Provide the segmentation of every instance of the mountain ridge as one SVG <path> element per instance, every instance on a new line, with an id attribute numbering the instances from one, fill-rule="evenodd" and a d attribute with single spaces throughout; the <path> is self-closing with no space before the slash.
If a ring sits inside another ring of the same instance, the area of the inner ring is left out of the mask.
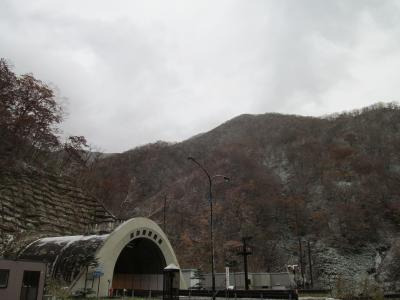
<path id="1" fill-rule="evenodd" d="M 351 266 L 359 275 L 372 267 L 377 251 L 372 249 L 393 249 L 400 226 L 400 210 L 397 206 L 400 190 L 396 187 L 400 181 L 400 133 L 400 108 L 394 103 L 385 104 L 379 103 L 370 107 L 320 118 L 269 113 L 257 115 L 244 114 L 234 118 L 201 135 L 197 135 L 179 143 L 159 142 L 142 146 L 99 161 L 92 174 L 92 192 L 104 202 L 115 213 L 125 217 L 145 215 L 162 224 L 163 199 L 167 196 L 167 230 L 176 249 L 183 266 L 208 268 L 207 249 L 208 233 L 207 181 L 202 171 L 186 159 L 189 155 L 194 157 L 212 174 L 222 174 L 233 178 L 229 185 L 215 181 L 213 191 L 217 200 L 215 213 L 216 223 L 217 267 L 222 268 L 226 260 L 232 258 L 229 250 L 224 245 L 250 231 L 255 237 L 256 251 L 251 260 L 255 270 L 281 270 L 281 265 L 299 262 L 297 239 L 313 241 L 319 255 L 316 259 L 315 269 L 321 279 L 320 283 L 323 287 L 329 276 L 339 276 L 350 272 L 334 267 L 334 262 L 324 255 L 324 251 L 346 255 L 350 253 L 355 261 L 366 250 L 369 254 L 369 265 Z M 382 272 L 372 274 L 381 277 Z"/>

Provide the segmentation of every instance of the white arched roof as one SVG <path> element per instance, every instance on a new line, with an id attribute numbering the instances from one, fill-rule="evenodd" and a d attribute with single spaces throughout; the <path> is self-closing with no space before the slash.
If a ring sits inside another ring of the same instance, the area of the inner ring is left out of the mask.
<path id="1" fill-rule="evenodd" d="M 115 230 L 108 234 L 84 236 L 72 236 L 50 237 L 37 240 L 26 247 L 19 256 L 20 258 L 41 260 L 48 262 L 49 270 L 51 275 L 68 280 L 69 278 L 73 280 L 70 287 L 71 291 L 82 290 L 85 285 L 85 273 L 82 269 L 82 264 L 88 256 L 93 256 L 98 259 L 99 267 L 104 274 L 100 279 L 99 292 L 99 296 L 107 296 L 109 287 L 113 280 L 114 268 L 121 251 L 134 239 L 143 238 L 150 240 L 159 248 L 165 260 L 166 266 L 173 264 L 179 268 L 179 264 L 172 247 L 167 237 L 160 227 L 154 222 L 148 218 L 137 217 L 128 220 L 119 225 Z M 181 288 L 185 288 L 185 284 L 181 275 Z M 95 284 L 97 291 L 97 280 Z"/>
<path id="2" fill-rule="evenodd" d="M 107 295 L 110 281 L 111 283 L 113 279 L 114 268 L 121 251 L 133 240 L 139 238 L 145 238 L 154 242 L 160 249 L 165 259 L 166 265 L 173 264 L 179 267 L 178 261 L 171 245 L 167 237 L 160 227 L 156 223 L 151 220 L 146 218 L 138 217 L 126 221 L 120 225 L 104 240 L 103 244 L 96 253 L 96 257 L 98 258 L 99 266 L 102 270 L 104 274 L 101 279 L 99 295 Z M 181 286 L 183 289 L 185 284 L 181 275 Z M 82 277 L 80 281 L 85 280 Z M 78 284 L 79 287 L 82 284 Z"/>

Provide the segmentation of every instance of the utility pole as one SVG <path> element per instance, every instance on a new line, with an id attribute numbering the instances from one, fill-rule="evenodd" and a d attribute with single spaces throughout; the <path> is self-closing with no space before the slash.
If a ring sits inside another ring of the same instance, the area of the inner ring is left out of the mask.
<path id="1" fill-rule="evenodd" d="M 249 290 L 248 267 L 247 256 L 252 254 L 252 253 L 251 249 L 248 249 L 247 246 L 247 241 L 253 238 L 249 236 L 242 238 L 243 245 L 239 252 L 238 251 L 238 255 L 242 255 L 243 256 L 244 264 L 245 282 L 245 290 Z"/>
<path id="2" fill-rule="evenodd" d="M 304 272 L 303 258 L 302 243 L 300 237 L 298 238 L 299 250 L 299 262 L 301 274 L 302 281 L 302 285 L 303 289 L 305 287 L 305 283 Z"/>
<path id="3" fill-rule="evenodd" d="M 308 256 L 309 266 L 310 276 L 310 280 L 311 288 L 313 288 L 313 278 L 312 267 L 311 254 L 310 241 L 307 241 L 308 251 Z"/>
<path id="4" fill-rule="evenodd" d="M 167 197 L 168 196 L 164 195 L 164 199 L 163 214 L 163 230 L 165 234 L 166 232 L 166 205 Z"/>

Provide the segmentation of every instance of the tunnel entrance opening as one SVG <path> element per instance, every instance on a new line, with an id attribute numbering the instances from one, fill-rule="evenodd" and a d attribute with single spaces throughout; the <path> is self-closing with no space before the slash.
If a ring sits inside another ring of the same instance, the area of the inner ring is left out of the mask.
<path id="1" fill-rule="evenodd" d="M 166 266 L 166 261 L 160 249 L 156 243 L 149 239 L 145 238 L 137 238 L 128 243 L 121 252 L 115 265 L 113 277 L 112 287 L 115 295 L 132 295 L 134 290 L 144 290 L 163 291 L 163 270 Z"/>

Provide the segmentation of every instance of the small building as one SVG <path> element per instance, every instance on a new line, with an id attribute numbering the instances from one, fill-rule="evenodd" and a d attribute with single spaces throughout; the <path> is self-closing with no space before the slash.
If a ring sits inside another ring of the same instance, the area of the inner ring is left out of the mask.
<path id="1" fill-rule="evenodd" d="M 0 259 L 0 299 L 9 300 L 41 300 L 43 296 L 43 291 L 46 273 L 46 264 L 41 262 L 18 260 L 8 260 Z"/>
<path id="2" fill-rule="evenodd" d="M 30 244 L 19 254 L 19 258 L 39 260 L 48 263 L 48 276 L 60 280 L 67 286 L 69 291 L 74 294 L 91 291 L 93 296 L 105 297 L 111 294 L 116 295 L 126 294 L 130 296 L 137 290 L 163 291 L 163 270 L 168 264 L 173 264 L 179 267 L 177 259 L 170 243 L 161 228 L 154 222 L 146 218 L 132 218 L 119 225 L 115 230 L 108 234 L 50 237 L 37 240 Z M 185 283 L 180 275 L 180 286 L 184 289 Z"/>

